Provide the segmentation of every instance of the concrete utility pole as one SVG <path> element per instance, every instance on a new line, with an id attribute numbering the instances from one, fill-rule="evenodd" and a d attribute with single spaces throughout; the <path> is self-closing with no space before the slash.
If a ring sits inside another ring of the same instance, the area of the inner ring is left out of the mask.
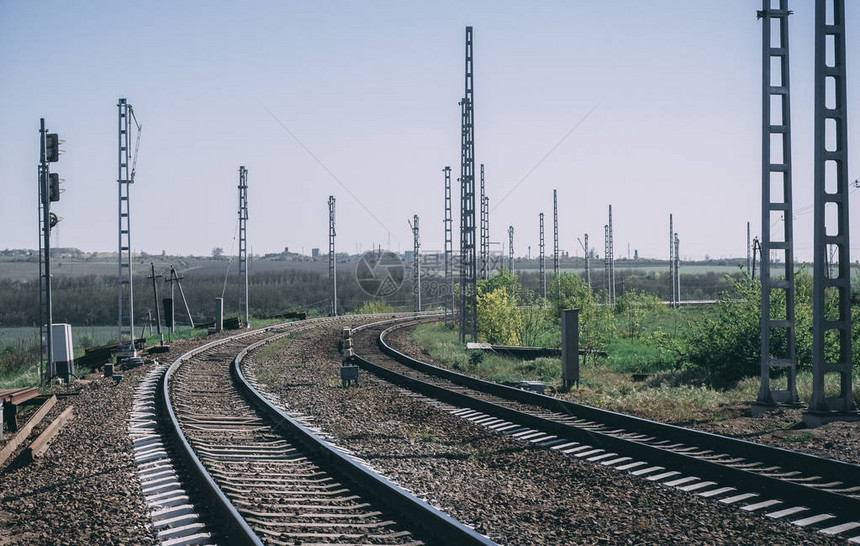
<path id="1" fill-rule="evenodd" d="M 151 262 L 151 275 L 147 278 L 152 280 L 154 303 L 156 314 L 156 318 L 157 332 L 159 336 L 161 345 L 164 345 L 164 339 L 161 328 L 161 318 L 160 314 L 156 279 L 162 277 L 162 275 L 155 275 L 154 262 Z"/>
<path id="2" fill-rule="evenodd" d="M 460 320 L 459 339 L 461 344 L 467 341 L 477 341 L 476 283 L 477 279 L 476 256 L 475 191 L 474 109 L 472 27 L 466 29 L 465 72 L 465 92 L 461 103 L 461 219 Z"/>
<path id="3" fill-rule="evenodd" d="M 851 289 L 850 232 L 847 131 L 848 127 L 847 113 L 845 11 L 845 0 L 815 0 L 815 19 L 814 212 L 813 318 L 813 389 L 810 405 L 803 417 L 806 425 L 815 426 L 834 420 L 858 418 L 852 391 Z M 840 388 L 837 396 L 828 396 L 825 390 L 825 378 L 828 373 L 838 375 Z M 835 342 L 837 348 L 835 360 L 825 354 L 825 341 Z M 836 310 L 824 314 L 827 295 L 836 299 Z M 828 250 L 834 251 L 835 272 L 827 266 Z"/>
<path id="4" fill-rule="evenodd" d="M 753 409 L 754 413 L 760 413 L 779 404 L 795 405 L 799 402 L 796 386 L 795 312 L 795 292 L 793 246 L 791 132 L 789 62 L 788 0 L 779 0 L 779 8 L 773 9 L 771 0 L 763 0 L 763 9 L 756 14 L 763 22 L 762 45 L 762 152 L 761 277 L 761 337 L 760 388 Z M 786 389 L 772 388 L 771 376 L 774 372 L 787 378 Z M 771 307 L 772 296 L 779 291 L 784 295 L 784 312 Z M 772 227 L 782 222 L 782 233 L 772 233 Z M 781 268 L 776 279 L 771 273 L 771 265 Z M 784 340 L 784 349 L 777 351 L 775 340 Z M 778 256 L 774 263 L 774 253 Z M 779 258 L 783 258 L 781 267 Z"/>
<path id="5" fill-rule="evenodd" d="M 238 209 L 239 223 L 239 303 L 240 327 L 244 324 L 245 328 L 250 328 L 248 295 L 247 232 L 248 209 L 247 196 L 247 178 L 248 172 L 244 166 L 240 166 L 239 175 L 239 205 Z"/>
<path id="6" fill-rule="evenodd" d="M 336 268 L 335 243 L 336 232 L 335 225 L 335 205 L 336 201 L 334 196 L 330 196 L 328 200 L 329 220 L 329 271 L 331 287 L 330 298 L 330 305 L 329 316 L 337 316 L 337 291 Z"/>
<path id="7" fill-rule="evenodd" d="M 750 222 L 747 222 L 747 240 L 746 251 L 747 249 L 746 269 L 747 275 L 750 276 L 751 274 L 751 239 L 750 226 Z"/>
<path id="8" fill-rule="evenodd" d="M 414 308 L 415 312 L 420 312 L 422 307 L 421 302 L 421 284 L 420 261 L 419 215 L 414 215 L 413 220 L 410 224 L 413 234 L 413 282 Z"/>
<path id="9" fill-rule="evenodd" d="M 171 301 L 171 320 L 170 332 L 175 333 L 175 322 L 174 313 L 175 309 L 174 288 L 174 283 L 178 286 L 186 311 L 191 328 L 194 328 L 194 322 L 181 284 L 181 280 L 185 276 L 179 276 L 176 271 L 174 266 L 170 266 L 170 278 L 165 280 L 164 282 L 170 283 L 170 287 L 171 293 L 170 297 Z"/>

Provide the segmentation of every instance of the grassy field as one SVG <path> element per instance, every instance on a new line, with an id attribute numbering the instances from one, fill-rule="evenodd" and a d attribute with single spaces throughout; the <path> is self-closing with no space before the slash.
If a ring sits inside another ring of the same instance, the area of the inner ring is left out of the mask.
<path id="1" fill-rule="evenodd" d="M 104 326 L 82 326 L 78 327 L 73 325 L 72 329 L 73 343 L 75 347 L 79 347 L 83 344 L 87 344 L 93 346 L 97 346 L 106 344 L 117 340 L 118 325 Z M 10 327 L 6 328 L 0 328 L 0 345 L 9 345 L 21 343 L 33 343 L 38 345 L 39 341 L 39 328 L 33 327 Z"/>
<path id="2" fill-rule="evenodd" d="M 649 348 L 622 340 L 613 342 L 607 347 L 608 357 L 581 365 L 581 379 L 579 387 L 558 395 L 582 403 L 659 420 L 680 422 L 703 419 L 720 420 L 728 417 L 730 406 L 750 403 L 755 400 L 759 386 L 759 378 L 747 378 L 740 381 L 732 388 L 720 390 L 707 386 L 703 375 L 694 371 L 667 369 L 661 366 Z M 430 358 L 458 371 L 493 381 L 512 383 L 529 380 L 540 381 L 561 392 L 561 364 L 559 358 L 540 358 L 533 361 L 525 361 L 477 351 L 468 351 L 458 343 L 458 333 L 440 323 L 420 325 L 413 330 L 411 338 Z M 799 371 L 798 376 L 798 393 L 802 404 L 809 404 L 812 390 L 812 375 L 810 371 Z M 856 373 L 853 378 L 853 390 L 856 402 L 860 403 L 860 378 Z M 838 392 L 838 385 L 834 376 L 826 388 L 827 392 Z M 682 313 L 681 321 L 688 319 L 693 312 Z M 669 323 L 676 318 L 663 318 L 664 323 Z"/>

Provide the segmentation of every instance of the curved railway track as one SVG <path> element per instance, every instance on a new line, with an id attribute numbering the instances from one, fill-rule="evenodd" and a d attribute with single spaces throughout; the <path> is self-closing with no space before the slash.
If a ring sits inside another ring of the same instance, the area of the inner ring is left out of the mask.
<path id="1" fill-rule="evenodd" d="M 385 335 L 391 330 L 406 326 L 385 321 L 354 328 L 355 361 L 363 368 L 386 380 L 449 405 L 450 412 L 475 424 L 532 444 L 629 473 L 668 487 L 673 487 L 751 512 L 857 542 L 860 529 L 860 466 L 611 412 L 481 380 L 421 362 L 398 351 L 385 342 Z"/>
<path id="2" fill-rule="evenodd" d="M 152 380 L 142 390 L 136 416 L 146 422 L 156 407 L 169 417 L 170 426 L 164 427 L 166 446 L 159 442 L 154 431 L 142 425 L 135 446 L 145 494 L 159 519 L 154 524 L 164 544 L 224 543 L 237 544 L 493 544 L 489 540 L 371 472 L 347 454 L 324 441 L 297 420 L 270 404 L 244 375 L 240 365 L 245 355 L 275 340 L 337 319 L 317 319 L 244 333 L 204 345 L 178 358 L 162 375 L 152 400 L 147 399 Z M 171 453 L 182 460 L 172 468 L 164 455 Z"/>

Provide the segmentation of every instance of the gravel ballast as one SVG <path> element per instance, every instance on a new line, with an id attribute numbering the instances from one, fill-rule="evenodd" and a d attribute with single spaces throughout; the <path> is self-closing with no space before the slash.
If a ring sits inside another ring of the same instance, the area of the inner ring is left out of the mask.
<path id="1" fill-rule="evenodd" d="M 340 355 L 337 350 L 338 329 L 327 325 L 270 348 L 264 357 L 252 356 L 248 362 L 260 382 L 279 396 L 288 409 L 314 417 L 314 424 L 372 465 L 376 470 L 502 544 L 633 544 L 656 543 L 737 544 L 785 543 L 826 544 L 841 542 L 788 524 L 740 512 L 734 508 L 631 477 L 627 474 L 530 445 L 472 425 L 381 381 L 372 381 L 363 373 L 361 388 L 341 389 L 339 378 Z"/>
<path id="2" fill-rule="evenodd" d="M 835 421 L 816 428 L 806 427 L 803 422 L 803 408 L 793 408 L 783 407 L 755 417 L 751 415 L 751 402 L 721 407 L 697 419 L 681 421 L 667 421 L 672 424 L 770 445 L 852 463 L 860 464 L 860 421 Z M 392 331 L 385 339 L 398 350 L 420 360 L 444 367 L 444 363 L 431 360 L 410 338 L 411 328 L 402 328 Z M 578 392 L 573 388 L 569 393 L 561 393 L 557 396 L 576 402 Z M 648 414 L 639 417 L 652 418 Z M 607 407 L 613 411 L 617 408 Z"/>
<path id="3" fill-rule="evenodd" d="M 80 545 L 135 545 L 156 544 L 137 477 L 127 425 L 136 386 L 152 368 L 151 364 L 124 371 L 123 381 L 101 378 L 54 387 L 58 402 L 29 437 L 0 468 L 0 544 L 45 545 L 69 544 Z M 52 440 L 44 457 L 27 462 L 22 455 L 25 448 L 69 405 L 74 405 L 74 416 Z M 216 337 L 172 343 L 168 352 L 156 355 L 161 361 L 170 362 L 183 353 Z M 24 425 L 26 417 L 23 413 L 18 424 Z M 4 443 L 13 435 L 6 434 Z"/>
<path id="4" fill-rule="evenodd" d="M 528 445 L 471 425 L 382 382 L 370 381 L 363 372 L 359 389 L 342 389 L 338 375 L 340 326 L 329 326 L 307 332 L 249 360 L 259 380 L 266 380 L 292 410 L 308 414 L 318 426 L 385 475 L 503 544 L 600 544 L 692 543 L 703 544 L 834 544 L 843 542 L 805 531 L 671 489 L 662 488 L 619 472 Z M 123 382 L 101 379 L 54 388 L 60 400 L 30 437 L 0 469 L 0 544 L 155 544 L 135 471 L 126 424 L 136 386 L 152 366 L 126 371 Z M 45 456 L 27 463 L 18 455 L 68 405 L 75 405 L 74 416 L 52 441 Z M 823 441 L 818 449 L 844 460 L 856 460 L 856 450 L 842 456 L 844 449 L 857 443 L 854 424 L 836 423 L 827 426 L 838 433 L 826 448 Z M 739 415 L 736 433 L 748 422 L 747 435 L 759 441 L 762 428 L 772 427 L 777 435 L 787 432 L 776 424 Z M 157 358 L 167 362 L 209 339 L 178 342 Z M 726 433 L 726 421 L 713 424 L 717 431 Z M 814 430 L 810 448 L 818 446 Z"/>
<path id="5" fill-rule="evenodd" d="M 94 544 L 107 545 L 156 543 L 150 528 L 136 475 L 126 423 L 132 400 L 134 388 L 150 367 L 146 366 L 125 372 L 123 380 L 117 383 L 112 378 L 73 382 L 70 386 L 54 388 L 58 396 L 57 404 L 0 471 L 0 544 Z M 52 440 L 45 455 L 28 462 L 23 455 L 24 450 L 69 404 L 74 406 L 74 415 Z"/>

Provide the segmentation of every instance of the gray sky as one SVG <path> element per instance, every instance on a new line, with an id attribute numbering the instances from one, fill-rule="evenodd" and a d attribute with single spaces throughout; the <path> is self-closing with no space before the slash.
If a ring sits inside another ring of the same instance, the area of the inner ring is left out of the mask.
<path id="1" fill-rule="evenodd" d="M 522 2 L 200 2 L 0 2 L 0 181 L 2 185 L 0 249 L 37 247 L 37 174 L 39 117 L 65 140 L 63 157 L 51 168 L 65 179 L 65 192 L 52 209 L 64 219 L 55 230 L 54 245 L 115 252 L 117 244 L 117 98 L 128 98 L 143 126 L 135 184 L 132 188 L 132 240 L 137 251 L 208 255 L 215 246 L 236 254 L 238 166 L 249 168 L 249 247 L 254 254 L 327 247 L 327 197 L 337 196 L 338 250 L 352 252 L 391 241 L 393 250 L 412 248 L 408 219 L 420 215 L 423 250 L 443 248 L 443 166 L 450 165 L 455 179 L 459 172 L 459 99 L 463 93 L 464 26 L 474 26 L 476 161 L 484 164 L 491 210 L 491 240 L 507 242 L 507 225 L 516 227 L 516 254 L 537 253 L 539 211 L 546 213 L 548 250 L 551 246 L 552 189 L 559 189 L 561 249 L 581 254 L 576 238 L 587 232 L 601 255 L 608 203 L 613 205 L 617 255 L 637 248 L 641 256 L 667 258 L 668 214 L 673 212 L 684 258 L 739 256 L 745 254 L 745 223 L 751 221 L 754 235 L 760 232 L 761 23 L 754 15 L 761 2 L 746 0 L 666 0 Z M 812 240 L 813 1 L 791 2 L 791 65 L 796 257 L 809 260 Z M 860 5 L 847 1 L 850 181 L 860 177 L 860 157 L 854 131 L 858 123 Z M 860 257 L 860 228 L 855 220 L 851 234 L 853 259 Z M 857 218 L 860 190 L 851 194 L 852 217 Z"/>

